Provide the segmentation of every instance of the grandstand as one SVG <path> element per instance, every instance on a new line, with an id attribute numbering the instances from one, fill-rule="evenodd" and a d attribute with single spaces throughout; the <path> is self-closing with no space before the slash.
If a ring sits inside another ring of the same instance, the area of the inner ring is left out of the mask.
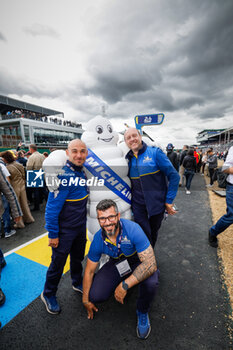
<path id="1" fill-rule="evenodd" d="M 196 138 L 198 143 L 200 143 L 198 147 L 201 148 L 205 149 L 211 147 L 212 147 L 218 152 L 223 152 L 228 149 L 232 145 L 233 141 L 233 127 L 229 127 L 231 128 L 223 129 L 206 129 L 199 132 Z"/>
<path id="2" fill-rule="evenodd" d="M 27 147 L 33 143 L 37 144 L 40 149 L 47 150 L 52 147 L 61 148 L 66 148 L 69 141 L 75 138 L 80 138 L 83 132 L 82 125 L 78 123 L 69 121 L 64 119 L 64 113 L 54 110 L 31 104 L 4 96 L 0 95 L 0 150 L 11 148 L 16 148 L 19 142 L 21 142 Z"/>

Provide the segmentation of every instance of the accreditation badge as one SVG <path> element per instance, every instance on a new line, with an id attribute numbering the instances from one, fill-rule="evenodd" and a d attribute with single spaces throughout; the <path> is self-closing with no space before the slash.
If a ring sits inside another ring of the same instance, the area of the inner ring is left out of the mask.
<path id="1" fill-rule="evenodd" d="M 128 262 L 126 258 L 125 260 L 116 264 L 115 265 L 121 277 L 122 277 L 126 275 L 132 271 Z"/>

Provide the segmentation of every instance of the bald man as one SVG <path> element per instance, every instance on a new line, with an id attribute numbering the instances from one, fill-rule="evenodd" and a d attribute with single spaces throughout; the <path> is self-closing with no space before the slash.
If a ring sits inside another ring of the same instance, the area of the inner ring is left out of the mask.
<path id="1" fill-rule="evenodd" d="M 126 156 L 129 163 L 129 176 L 131 181 L 132 199 L 132 210 L 134 215 L 134 219 L 142 228 L 148 237 L 153 248 L 154 247 L 157 239 L 159 229 L 163 220 L 165 208 L 169 214 L 173 216 L 176 212 L 173 207 L 173 202 L 177 192 L 179 183 L 179 175 L 167 157 L 160 148 L 148 146 L 142 140 L 142 138 L 139 132 L 136 128 L 128 128 L 124 135 L 125 142 L 130 149 Z"/>
<path id="2" fill-rule="evenodd" d="M 82 261 L 84 256 L 86 241 L 86 209 L 88 193 L 85 174 L 83 170 L 83 165 L 86 159 L 88 151 L 86 145 L 79 139 L 75 139 L 70 142 L 66 151 L 68 158 L 66 165 L 63 168 L 64 174 L 58 176 L 60 183 L 57 191 L 49 193 L 45 214 L 46 228 L 48 231 L 48 236 L 49 240 L 48 245 L 52 247 L 52 260 L 47 272 L 44 290 L 41 294 L 41 298 L 45 305 L 48 312 L 52 314 L 58 314 L 61 310 L 56 298 L 56 294 L 59 282 L 61 278 L 68 255 L 70 253 L 70 270 L 72 282 L 72 286 L 75 291 L 82 293 Z"/>

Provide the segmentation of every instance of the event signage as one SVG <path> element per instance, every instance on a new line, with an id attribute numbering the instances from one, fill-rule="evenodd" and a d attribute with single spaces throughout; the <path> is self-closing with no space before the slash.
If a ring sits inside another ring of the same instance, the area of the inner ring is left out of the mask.
<path id="1" fill-rule="evenodd" d="M 135 116 L 135 124 L 137 129 L 142 130 L 140 129 L 144 126 L 153 125 L 160 125 L 163 123 L 164 119 L 164 114 L 162 113 L 158 113 L 160 114 L 151 114 L 141 115 Z"/>

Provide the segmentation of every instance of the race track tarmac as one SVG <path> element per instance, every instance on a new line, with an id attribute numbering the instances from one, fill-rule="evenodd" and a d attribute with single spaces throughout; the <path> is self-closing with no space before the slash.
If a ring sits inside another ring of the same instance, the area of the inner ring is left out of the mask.
<path id="1" fill-rule="evenodd" d="M 60 284 L 57 296 L 62 310 L 61 314 L 57 316 L 48 314 L 39 296 L 0 330 L 0 349 L 26 350 L 37 349 L 43 350 L 94 349 L 112 350 L 117 349 L 162 349 L 166 350 L 181 349 L 197 350 L 202 349 L 218 350 L 231 348 L 230 342 L 227 331 L 227 325 L 230 308 L 226 292 L 222 285 L 216 250 L 208 245 L 207 240 L 208 227 L 212 224 L 207 191 L 206 192 L 204 180 L 200 175 L 195 175 L 192 185 L 190 197 L 185 194 L 184 188 L 180 188 L 175 202 L 179 210 L 178 214 L 165 220 L 160 230 L 155 252 L 160 272 L 160 287 L 150 312 L 150 318 L 152 330 L 148 340 L 139 340 L 136 335 L 136 309 L 137 287 L 129 292 L 124 305 L 120 305 L 112 298 L 107 302 L 98 306 L 99 311 L 95 316 L 94 320 L 88 320 L 81 302 L 81 295 L 72 290 L 69 272 L 64 275 Z M 27 288 L 33 287 L 29 283 Z M 37 279 L 42 279 L 40 274 Z"/>

